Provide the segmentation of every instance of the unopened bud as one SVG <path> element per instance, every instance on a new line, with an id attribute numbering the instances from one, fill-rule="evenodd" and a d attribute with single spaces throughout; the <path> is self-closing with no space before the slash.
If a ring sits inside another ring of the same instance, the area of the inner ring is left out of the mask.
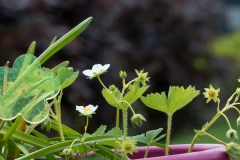
<path id="1" fill-rule="evenodd" d="M 236 143 L 232 142 L 228 144 L 226 144 L 226 148 L 225 152 L 231 157 L 236 158 L 239 156 L 240 156 L 240 145 Z"/>
<path id="2" fill-rule="evenodd" d="M 238 139 L 238 135 L 236 131 L 232 129 L 229 129 L 226 134 L 226 137 L 230 140 L 232 141 L 234 138 Z"/>
<path id="3" fill-rule="evenodd" d="M 116 89 L 115 85 L 111 85 L 109 88 L 110 91 L 115 91 Z"/>
<path id="4" fill-rule="evenodd" d="M 122 79 L 125 79 L 127 77 L 127 73 L 124 71 L 120 71 L 119 74 Z"/>
<path id="5" fill-rule="evenodd" d="M 240 126 L 240 116 L 238 117 L 236 123 L 237 121 L 237 127 Z"/>
<path id="6" fill-rule="evenodd" d="M 236 91 L 237 95 L 240 96 L 240 88 L 237 88 Z"/>
<path id="7" fill-rule="evenodd" d="M 134 124 L 140 127 L 142 124 L 142 120 L 146 121 L 146 119 L 140 114 L 134 114 L 131 119 L 132 124 L 134 125 Z"/>

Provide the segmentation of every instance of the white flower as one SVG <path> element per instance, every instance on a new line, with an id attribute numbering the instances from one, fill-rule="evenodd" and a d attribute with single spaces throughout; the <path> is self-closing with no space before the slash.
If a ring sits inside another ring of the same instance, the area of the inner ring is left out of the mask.
<path id="1" fill-rule="evenodd" d="M 100 64 L 95 64 L 94 66 L 93 64 L 92 70 L 88 69 L 83 71 L 82 73 L 87 76 L 91 79 L 100 75 L 105 72 L 106 72 L 106 71 L 110 66 L 110 64 L 106 64 L 103 66 Z"/>
<path id="2" fill-rule="evenodd" d="M 95 111 L 98 107 L 96 104 L 95 108 L 93 105 L 89 104 L 89 105 L 85 107 L 83 106 L 76 106 L 76 110 L 78 110 L 81 114 L 86 115 L 84 116 L 90 115 L 95 113 Z"/>

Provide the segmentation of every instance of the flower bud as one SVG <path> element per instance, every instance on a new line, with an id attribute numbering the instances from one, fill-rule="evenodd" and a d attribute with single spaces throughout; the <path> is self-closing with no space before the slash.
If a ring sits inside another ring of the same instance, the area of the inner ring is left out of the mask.
<path id="1" fill-rule="evenodd" d="M 240 145 L 236 143 L 232 142 L 228 144 L 226 144 L 226 147 L 225 152 L 231 157 L 237 158 L 240 154 Z"/>
<path id="2" fill-rule="evenodd" d="M 236 91 L 237 95 L 240 96 L 240 88 L 237 88 Z"/>
<path id="3" fill-rule="evenodd" d="M 65 158 L 73 158 L 73 150 L 69 148 L 67 148 L 62 151 L 62 152 L 65 156 Z"/>
<path id="4" fill-rule="evenodd" d="M 240 126 L 240 116 L 238 117 L 236 123 L 237 121 L 237 127 Z"/>
<path id="5" fill-rule="evenodd" d="M 115 91 L 116 89 L 115 85 L 111 85 L 109 88 L 110 91 Z"/>
<path id="6" fill-rule="evenodd" d="M 125 79 L 127 77 L 127 73 L 124 71 L 120 71 L 119 74 L 122 79 Z"/>
<path id="7" fill-rule="evenodd" d="M 235 137 L 236 138 L 238 139 L 238 135 L 236 131 L 232 129 L 229 129 L 226 134 L 226 137 L 230 140 L 232 141 Z"/>
<path id="8" fill-rule="evenodd" d="M 134 124 L 140 127 L 142 124 L 142 120 L 146 121 L 146 119 L 140 114 L 134 114 L 131 119 L 132 124 L 134 125 Z"/>

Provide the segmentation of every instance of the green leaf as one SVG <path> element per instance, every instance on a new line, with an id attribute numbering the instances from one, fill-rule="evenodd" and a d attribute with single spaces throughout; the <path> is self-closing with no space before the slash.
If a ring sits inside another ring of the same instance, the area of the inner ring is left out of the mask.
<path id="1" fill-rule="evenodd" d="M 145 97 L 141 97 L 142 102 L 147 106 L 154 109 L 161 111 L 167 114 L 168 115 L 173 115 L 174 112 L 182 108 L 190 102 L 197 96 L 199 95 L 199 90 L 196 90 L 194 87 L 190 86 L 186 89 L 185 89 L 182 87 L 174 86 L 170 86 L 168 95 L 168 99 L 163 91 L 161 94 L 157 93 L 148 95 Z"/>
<path id="2" fill-rule="evenodd" d="M 67 126 L 63 124 L 60 126 L 62 126 L 63 134 L 69 137 L 72 136 L 81 136 L 81 134 L 72 129 Z M 58 123 L 56 120 L 51 120 L 52 126 L 51 124 L 51 128 L 57 131 L 59 130 Z"/>
<path id="3" fill-rule="evenodd" d="M 27 53 L 25 54 L 29 54 L 34 55 L 35 50 L 36 46 L 36 42 L 34 40 L 29 47 Z"/>
<path id="4" fill-rule="evenodd" d="M 159 134 L 162 132 L 163 128 L 159 128 L 159 129 L 147 131 L 146 134 L 146 138 L 147 142 L 150 142 L 154 140 L 158 135 Z"/>
<path id="5" fill-rule="evenodd" d="M 36 158 L 42 156 L 51 154 L 62 151 L 64 149 L 69 147 L 75 139 L 71 140 L 70 140 L 51 145 L 52 146 L 45 147 L 29 154 L 18 158 L 15 160 L 28 160 L 32 158 Z M 113 140 L 116 138 L 112 136 L 96 136 L 94 137 L 86 137 L 85 141 L 84 142 L 85 146 L 87 144 L 95 143 L 101 141 Z M 78 146 L 82 144 L 82 142 L 77 141 L 72 145 L 74 146 Z"/>
<path id="6" fill-rule="evenodd" d="M 157 93 L 153 94 L 154 93 L 148 94 L 145 98 L 144 96 L 140 97 L 140 100 L 147 106 L 151 108 L 156 110 L 161 111 L 167 114 L 168 112 L 168 101 L 166 96 L 164 92 L 160 93 L 162 94 Z"/>
<path id="7" fill-rule="evenodd" d="M 47 48 L 38 58 L 41 64 L 42 64 L 48 59 L 52 56 L 59 50 L 74 39 L 86 29 L 92 20 L 94 18 L 90 17 L 89 17 L 71 30 L 62 37 Z"/>
<path id="8" fill-rule="evenodd" d="M 154 144 L 165 136 L 165 134 L 161 135 L 158 137 L 157 137 L 161 132 L 164 129 L 160 128 L 159 129 L 147 131 L 146 134 L 146 136 L 143 134 L 135 136 L 133 136 L 133 140 L 149 145 L 150 145 Z"/>
<path id="9" fill-rule="evenodd" d="M 0 156 L 0 160 L 5 160 L 1 155 Z"/>
<path id="10" fill-rule="evenodd" d="M 106 129 L 106 125 L 102 125 L 91 135 L 94 136 L 99 136 L 104 135 Z"/>
<path id="11" fill-rule="evenodd" d="M 196 90 L 195 87 L 190 86 L 186 89 L 182 88 L 184 87 L 172 86 L 174 87 L 170 87 L 168 94 L 168 100 L 169 112 L 173 114 L 176 111 L 182 108 L 188 104 L 190 102 L 197 96 L 199 95 L 199 90 Z"/>
<path id="12" fill-rule="evenodd" d="M 102 93 L 103 96 L 108 103 L 112 106 L 117 107 L 119 103 L 119 101 L 121 94 L 119 90 L 117 88 L 113 91 L 111 91 L 108 89 L 103 88 Z"/>
<path id="13" fill-rule="evenodd" d="M 58 70 L 63 67 L 67 67 L 69 65 L 69 61 L 65 61 L 61 63 L 52 69 L 50 70 L 53 72 L 56 74 L 57 74 Z"/>
<path id="14" fill-rule="evenodd" d="M 140 87 L 140 81 L 135 81 L 134 83 L 129 85 L 128 91 L 124 97 L 123 100 L 127 101 L 129 104 L 133 104 L 138 98 L 142 96 L 142 94 L 146 91 L 149 86 L 144 86 Z M 120 108 L 125 108 L 125 109 L 129 107 L 128 104 L 124 103 L 120 103 L 122 104 Z"/>
<path id="15" fill-rule="evenodd" d="M 148 144 L 147 140 L 145 136 L 145 134 L 140 134 L 142 135 L 137 135 L 132 137 L 133 140 L 146 144 Z"/>
<path id="16" fill-rule="evenodd" d="M 108 159 L 114 159 L 114 151 L 104 146 L 97 144 L 93 146 L 95 147 L 94 148 L 98 149 L 97 150 L 97 153 L 99 153 L 104 156 L 108 157 Z M 122 154 L 121 156 L 118 152 L 117 155 L 117 160 L 121 160 L 122 158 Z"/>
<path id="17" fill-rule="evenodd" d="M 0 67 L 0 118 L 7 121 L 15 119 L 18 115 L 22 115 L 25 120 L 30 123 L 39 123 L 45 119 L 48 115 L 48 107 L 46 101 L 56 97 L 60 89 L 60 84 L 59 80 L 55 74 L 49 70 L 42 69 L 40 63 L 36 57 L 30 54 L 26 54 L 17 58 L 14 63 L 12 68 L 4 67 Z"/>
<path id="18" fill-rule="evenodd" d="M 54 43 L 55 43 L 57 39 L 57 35 L 56 37 L 55 35 L 51 42 L 49 46 L 50 46 Z"/>
<path id="19" fill-rule="evenodd" d="M 52 144 L 47 141 L 42 139 L 25 133 L 17 130 L 15 130 L 11 136 L 11 138 L 13 138 L 20 141 L 30 144 L 32 144 L 34 146 L 41 148 L 47 147 L 48 146 Z M 12 130 L 9 128 L 11 127 L 3 126 L 0 131 L 0 134 L 5 135 Z"/>
<path id="20" fill-rule="evenodd" d="M 110 159 L 99 154 L 93 154 L 93 155 L 82 158 L 84 160 L 110 160 Z"/>
<path id="21" fill-rule="evenodd" d="M 18 117 L 14 122 L 13 124 L 9 129 L 7 133 L 3 135 L 3 137 L 0 141 L 0 147 L 4 146 L 11 137 L 12 135 L 16 130 L 19 124 L 22 120 L 22 116 L 18 116 Z"/>
<path id="22" fill-rule="evenodd" d="M 116 128 L 112 128 L 112 129 L 108 131 L 105 135 L 111 136 L 115 136 L 116 132 Z M 118 135 L 119 137 L 123 136 L 123 133 L 121 129 L 119 127 L 118 130 Z"/>
<path id="23" fill-rule="evenodd" d="M 161 148 L 166 148 L 166 145 L 155 142 L 151 143 L 151 146 L 155 146 Z M 168 148 L 171 149 L 171 147 Z"/>
<path id="24" fill-rule="evenodd" d="M 77 71 L 78 72 L 73 72 L 73 68 L 69 67 L 63 67 L 59 69 L 57 73 L 57 75 L 61 83 L 61 89 L 63 89 L 67 87 L 73 83 L 77 77 L 79 72 Z"/>
<path id="25" fill-rule="evenodd" d="M 21 143 L 16 141 L 12 141 L 21 151 L 22 152 L 25 154 L 29 154 L 29 152 L 25 145 L 24 145 Z"/>

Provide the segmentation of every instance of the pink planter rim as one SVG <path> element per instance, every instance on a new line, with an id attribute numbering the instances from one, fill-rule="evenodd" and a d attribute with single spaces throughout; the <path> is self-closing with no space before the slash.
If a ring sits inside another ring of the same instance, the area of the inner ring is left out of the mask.
<path id="1" fill-rule="evenodd" d="M 133 160 L 142 160 L 140 159 L 149 160 L 229 160 L 229 158 L 225 152 L 225 146 L 221 144 L 195 144 L 193 150 L 193 152 L 189 153 L 187 153 L 190 146 L 190 144 L 180 144 L 176 145 L 171 145 L 171 149 L 172 148 L 169 152 L 169 156 L 163 156 L 165 155 L 165 151 L 164 149 L 152 146 L 149 149 L 148 157 L 144 159 L 144 155 L 146 148 L 146 147 L 137 147 L 138 153 L 134 153 L 133 155 L 129 155 L 129 158 Z"/>

